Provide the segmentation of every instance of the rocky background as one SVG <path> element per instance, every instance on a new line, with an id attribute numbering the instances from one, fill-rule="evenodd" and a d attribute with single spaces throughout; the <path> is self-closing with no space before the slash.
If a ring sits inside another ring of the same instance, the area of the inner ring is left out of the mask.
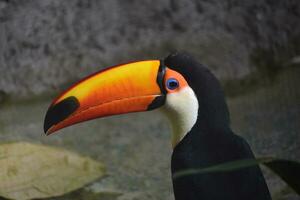
<path id="1" fill-rule="evenodd" d="M 279 67 L 287 65 L 295 59 L 299 61 L 300 27 L 300 4 L 298 0 L 259 0 L 255 1 L 245 0 L 201 0 L 187 1 L 165 0 L 147 0 L 142 2 L 138 0 L 130 0 L 126 1 L 118 0 L 103 1 L 93 0 L 71 0 L 67 1 L 47 0 L 0 0 L 0 90 L 2 94 L 15 95 L 24 97 L 34 94 L 40 94 L 55 90 L 63 85 L 104 67 L 132 60 L 162 58 L 175 50 L 184 50 L 192 53 L 211 68 L 221 80 L 241 79 L 252 73 L 274 71 Z"/>
<path id="2" fill-rule="evenodd" d="M 102 68 L 124 62 L 144 59 L 163 58 L 173 51 L 180 50 L 190 52 L 213 71 L 221 81 L 226 92 L 231 113 L 233 130 L 247 139 L 257 156 L 269 155 L 300 160 L 300 123 L 300 91 L 298 87 L 300 83 L 300 0 L 222 0 L 202 0 L 186 1 L 164 0 L 112 0 L 108 1 L 90 0 L 0 0 L 0 142 L 17 141 L 27 141 L 62 147 L 89 156 L 106 164 L 111 175 L 76 192 L 56 199 L 88 199 L 121 200 L 137 199 L 142 200 L 173 199 L 170 177 L 169 163 L 171 154 L 170 135 L 166 121 L 156 112 L 146 114 L 140 113 L 94 121 L 61 131 L 65 133 L 49 137 L 42 137 L 43 117 L 53 96 L 75 81 Z M 267 180 L 274 199 L 287 200 L 300 199 L 282 181 L 269 171 L 264 169 Z"/>

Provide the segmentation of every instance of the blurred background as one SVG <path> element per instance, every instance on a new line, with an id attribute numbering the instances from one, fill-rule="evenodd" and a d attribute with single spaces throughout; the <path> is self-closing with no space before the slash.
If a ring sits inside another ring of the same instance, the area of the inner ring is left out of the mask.
<path id="1" fill-rule="evenodd" d="M 68 1 L 48 0 L 0 0 L 0 142 L 24 141 L 60 147 L 92 158 L 105 164 L 109 175 L 72 193 L 50 199 L 89 199 L 124 200 L 130 199 L 149 200 L 173 200 L 170 166 L 171 153 L 170 132 L 166 119 L 157 112 L 139 113 L 92 121 L 62 130 L 59 134 L 47 137 L 43 135 L 43 118 L 52 99 L 68 86 L 87 75 L 108 66 L 130 61 L 146 59 L 161 59 L 175 51 L 185 51 L 190 53 L 209 68 L 220 80 L 224 88 L 231 113 L 231 122 L 234 132 L 246 138 L 257 156 L 272 156 L 300 161 L 300 89 L 300 0 L 222 0 L 195 0 L 187 1 L 165 0 L 112 0 L 108 1 L 88 0 L 72 0 Z M 271 172 L 264 168 L 264 173 L 274 199 L 282 200 L 299 199 L 282 181 Z"/>

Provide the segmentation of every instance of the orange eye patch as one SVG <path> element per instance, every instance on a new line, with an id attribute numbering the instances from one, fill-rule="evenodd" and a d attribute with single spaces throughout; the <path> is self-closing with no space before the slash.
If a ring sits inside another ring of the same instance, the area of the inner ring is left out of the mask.
<path id="1" fill-rule="evenodd" d="M 165 87 L 168 93 L 172 93 L 177 92 L 183 88 L 187 86 L 188 86 L 188 84 L 184 77 L 179 73 L 173 70 L 166 67 L 166 70 L 164 80 Z"/>

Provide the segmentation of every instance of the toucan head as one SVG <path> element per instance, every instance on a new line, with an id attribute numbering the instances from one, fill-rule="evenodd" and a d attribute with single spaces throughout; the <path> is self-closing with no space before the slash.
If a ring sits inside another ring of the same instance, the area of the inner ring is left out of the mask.
<path id="1" fill-rule="evenodd" d="M 108 68 L 87 77 L 72 86 L 55 99 L 50 106 L 47 112 L 44 123 L 44 131 L 48 135 L 65 127 L 78 123 L 92 119 L 115 115 L 133 112 L 147 111 L 159 108 L 164 111 L 171 120 L 173 129 L 172 141 L 173 147 L 189 132 L 199 119 L 198 113 L 207 110 L 206 106 L 215 100 L 217 93 L 210 91 L 206 82 L 212 80 L 207 80 L 207 75 L 201 78 L 201 73 L 210 74 L 205 68 L 201 66 L 192 58 L 186 54 L 172 54 L 164 60 L 150 60 L 140 61 L 123 64 Z M 199 118 L 203 118 L 204 124 L 209 124 L 204 114 Z M 208 100 L 203 100 L 205 95 L 212 98 Z M 212 112 L 218 108 L 210 108 Z M 209 76 L 215 83 L 216 79 Z"/>

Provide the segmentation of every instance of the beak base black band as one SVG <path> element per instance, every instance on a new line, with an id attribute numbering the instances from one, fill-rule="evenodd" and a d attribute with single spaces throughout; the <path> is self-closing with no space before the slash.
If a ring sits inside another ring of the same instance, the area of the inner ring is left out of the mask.
<path id="1" fill-rule="evenodd" d="M 162 95 L 155 98 L 152 102 L 148 107 L 147 110 L 152 110 L 161 106 L 165 103 L 166 96 L 167 92 L 165 88 L 164 79 L 166 68 L 163 60 L 160 60 L 160 64 L 157 76 L 157 84 L 159 85 Z"/>

